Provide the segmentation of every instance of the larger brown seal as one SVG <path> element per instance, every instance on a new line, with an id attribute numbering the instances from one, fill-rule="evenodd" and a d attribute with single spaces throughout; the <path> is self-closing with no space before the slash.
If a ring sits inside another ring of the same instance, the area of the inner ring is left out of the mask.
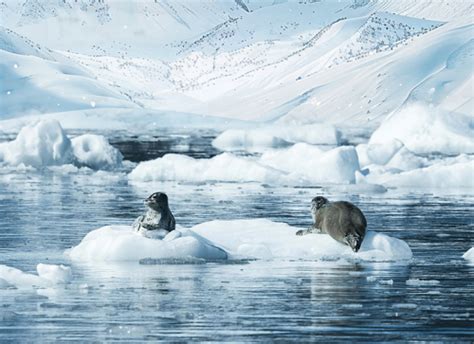
<path id="1" fill-rule="evenodd" d="M 311 210 L 314 223 L 309 229 L 297 231 L 296 235 L 304 235 L 314 233 L 327 233 L 334 239 L 339 242 L 349 246 L 355 253 L 359 250 L 366 233 L 367 221 L 361 210 L 350 202 L 342 201 L 330 202 L 324 197 L 320 196 L 313 198 L 312 203 Z"/>

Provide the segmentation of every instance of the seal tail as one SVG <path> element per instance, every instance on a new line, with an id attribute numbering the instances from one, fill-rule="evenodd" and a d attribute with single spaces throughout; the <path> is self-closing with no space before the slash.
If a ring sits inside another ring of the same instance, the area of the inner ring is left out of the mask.
<path id="1" fill-rule="evenodd" d="M 357 234 L 348 234 L 345 238 L 345 243 L 346 241 L 347 245 L 351 247 L 351 248 L 354 252 L 358 252 L 362 243 L 363 238 L 362 238 Z"/>

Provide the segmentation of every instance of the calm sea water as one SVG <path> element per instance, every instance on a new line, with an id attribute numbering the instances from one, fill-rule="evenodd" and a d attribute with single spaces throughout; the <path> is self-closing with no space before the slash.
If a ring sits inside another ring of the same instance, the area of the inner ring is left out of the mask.
<path id="1" fill-rule="evenodd" d="M 220 184 L 156 183 L 152 185 L 130 185 L 122 174 L 103 175 L 65 174 L 50 171 L 15 173 L 2 171 L 0 175 L 0 263 L 34 273 L 37 263 L 67 264 L 73 268 L 74 279 L 66 288 L 32 290 L 0 289 L 0 342 L 109 341 L 171 340 L 176 341 L 346 341 L 443 341 L 472 342 L 474 338 L 474 266 L 462 259 L 462 254 L 474 245 L 473 190 L 451 190 L 441 193 L 407 190 L 391 190 L 383 194 L 350 194 L 336 188 L 306 188 L 272 187 L 255 184 Z M 180 264 L 142 265 L 135 263 L 80 264 L 71 262 L 62 252 L 78 243 L 88 232 L 103 225 L 129 223 L 143 211 L 142 199 L 155 190 L 167 191 L 178 224 L 189 226 L 215 219 L 267 218 L 306 228 L 311 221 L 308 209 L 312 196 L 323 194 L 332 199 L 345 199 L 356 203 L 366 214 L 371 229 L 405 240 L 413 250 L 414 257 L 409 263 L 389 263 L 282 260 L 243 262 L 239 264 Z M 209 146 L 212 133 L 169 133 L 163 138 L 112 137 L 112 142 L 132 161 L 150 159 L 172 151 L 198 157 L 209 157 L 218 153 Z M 409 279 L 428 281 L 420 284 L 406 284 Z"/>

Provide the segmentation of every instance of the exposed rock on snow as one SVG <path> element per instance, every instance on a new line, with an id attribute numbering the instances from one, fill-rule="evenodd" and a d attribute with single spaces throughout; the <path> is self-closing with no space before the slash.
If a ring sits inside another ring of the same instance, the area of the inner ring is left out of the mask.
<path id="1" fill-rule="evenodd" d="M 252 220 L 214 221 L 203 223 L 190 229 L 178 229 L 162 240 L 149 239 L 134 232 L 130 226 L 108 226 L 97 229 L 87 234 L 80 244 L 69 250 L 69 255 L 72 259 L 83 260 L 110 261 L 136 261 L 146 258 L 158 259 L 171 258 L 185 258 L 192 257 L 212 260 L 217 259 L 236 258 L 259 258 L 263 259 L 284 258 L 329 259 L 337 260 L 342 257 L 372 261 L 391 261 L 406 260 L 412 257 L 411 249 L 404 241 L 379 233 L 368 231 L 359 253 L 352 252 L 350 248 L 337 242 L 327 235 L 309 235 L 301 237 L 295 235 L 298 228 L 264 219 Z"/>

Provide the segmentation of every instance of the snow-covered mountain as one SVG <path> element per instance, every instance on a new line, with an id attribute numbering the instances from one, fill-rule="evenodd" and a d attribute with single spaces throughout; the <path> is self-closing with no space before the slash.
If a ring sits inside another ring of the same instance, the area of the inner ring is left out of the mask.
<path id="1" fill-rule="evenodd" d="M 388 114 L 414 102 L 468 115 L 473 114 L 472 91 L 473 18 L 474 3 L 467 1 L 397 1 L 393 0 L 301 1 L 248 1 L 135 1 L 77 0 L 14 0 L 0 2 L 0 16 L 4 27 L 0 32 L 1 103 L 0 115 L 2 119 L 34 114 L 63 112 L 76 110 L 97 112 L 97 108 L 145 111 L 185 112 L 239 119 L 298 124 L 327 122 L 342 126 L 363 126 L 373 131 Z"/>

